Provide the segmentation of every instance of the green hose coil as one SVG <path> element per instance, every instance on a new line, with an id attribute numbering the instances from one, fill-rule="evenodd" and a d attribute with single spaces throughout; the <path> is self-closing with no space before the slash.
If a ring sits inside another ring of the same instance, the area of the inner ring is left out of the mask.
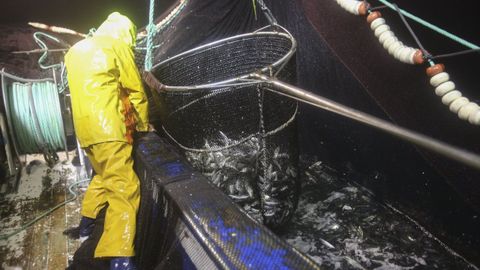
<path id="1" fill-rule="evenodd" d="M 53 82 L 47 81 L 42 82 L 33 82 L 25 83 L 15 82 L 9 85 L 8 91 L 6 91 L 14 134 L 19 152 L 24 154 L 37 153 L 42 151 L 46 147 L 52 150 L 56 150 L 61 149 L 64 144 L 64 129 L 57 87 Z M 36 112 L 36 119 L 34 114 Z"/>

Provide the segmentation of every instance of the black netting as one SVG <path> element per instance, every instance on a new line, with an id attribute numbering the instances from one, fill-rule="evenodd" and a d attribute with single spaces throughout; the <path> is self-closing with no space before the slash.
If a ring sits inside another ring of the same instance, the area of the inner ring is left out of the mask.
<path id="1" fill-rule="evenodd" d="M 160 91 L 160 114 L 165 133 L 180 146 L 191 163 L 240 205 L 253 217 L 273 227 L 281 226 L 289 219 L 294 210 L 298 196 L 297 185 L 297 149 L 295 117 L 297 110 L 297 103 L 287 98 L 265 90 L 265 85 L 259 82 L 230 80 L 262 70 L 267 73 L 276 74 L 280 79 L 291 82 L 295 81 L 295 61 L 288 62 L 288 57 L 294 50 L 294 39 L 288 35 L 275 32 L 260 32 L 254 34 L 240 35 L 215 42 L 176 56 L 155 66 L 151 72 L 159 82 L 169 86 Z"/>
<path id="2" fill-rule="evenodd" d="M 153 72 L 157 78 L 162 78 L 161 82 L 167 85 L 174 86 L 183 86 L 198 85 L 221 81 L 250 73 L 273 64 L 280 59 L 291 50 L 292 45 L 291 40 L 282 35 L 268 34 L 259 34 L 255 35 L 240 36 L 231 40 L 227 39 L 222 42 L 215 43 L 200 49 L 160 64 L 154 67 Z"/>

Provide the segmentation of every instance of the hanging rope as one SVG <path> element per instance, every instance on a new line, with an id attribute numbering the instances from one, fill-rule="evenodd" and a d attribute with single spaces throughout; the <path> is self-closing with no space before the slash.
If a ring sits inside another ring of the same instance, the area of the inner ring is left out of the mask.
<path id="1" fill-rule="evenodd" d="M 178 16 L 188 3 L 188 0 L 180 0 L 180 2 L 162 21 L 158 22 L 155 26 L 155 33 L 153 33 L 153 36 L 159 32 L 163 31 L 168 25 L 170 25 L 173 20 Z M 146 43 L 147 32 L 148 31 L 144 30 L 137 34 L 137 45 L 135 49 L 138 50 L 146 50 L 146 46 L 140 46 L 138 45 Z M 157 45 L 152 48 L 160 47 Z"/>
<path id="2" fill-rule="evenodd" d="M 150 0 L 149 17 L 149 23 L 147 27 L 147 49 L 145 57 L 145 67 L 144 67 L 146 71 L 150 71 L 152 67 L 153 58 L 152 54 L 153 46 L 153 36 L 155 35 L 156 29 L 154 22 L 153 24 L 154 16 L 154 6 L 155 2 L 154 0 Z"/>
<path id="3" fill-rule="evenodd" d="M 44 69 L 59 67 L 62 65 L 58 63 L 50 65 L 44 65 L 43 63 L 45 60 L 48 54 L 49 49 L 48 48 L 46 44 L 40 39 L 40 36 L 46 37 L 51 39 L 59 43 L 61 43 L 59 39 L 53 36 L 40 32 L 35 32 L 33 35 L 35 42 L 45 51 L 39 59 L 38 62 L 39 66 Z"/>
<path id="4" fill-rule="evenodd" d="M 397 12 L 400 18 L 411 35 L 422 52 L 424 58 L 429 59 L 431 58 L 431 54 L 426 50 L 425 49 L 423 45 L 420 41 L 420 40 L 415 33 L 405 18 L 400 9 L 398 6 L 399 5 L 394 4 L 395 9 Z"/>
<path id="5" fill-rule="evenodd" d="M 58 93 L 60 94 L 64 92 L 68 87 L 67 74 L 66 66 L 65 65 L 63 61 L 61 64 L 60 79 L 60 81 L 58 85 Z"/>
<path id="6" fill-rule="evenodd" d="M 44 152 L 46 146 L 51 150 L 61 149 L 64 144 L 63 132 L 63 124 L 57 88 L 53 82 L 48 81 L 44 82 L 22 83 L 17 82 L 11 83 L 11 88 L 4 92 L 7 96 L 11 118 L 18 149 L 22 153 L 31 153 Z"/>
<path id="7" fill-rule="evenodd" d="M 273 15 L 270 10 L 266 5 L 263 0 L 256 0 L 265 16 L 271 25 L 278 25 L 278 23 L 276 19 Z"/>

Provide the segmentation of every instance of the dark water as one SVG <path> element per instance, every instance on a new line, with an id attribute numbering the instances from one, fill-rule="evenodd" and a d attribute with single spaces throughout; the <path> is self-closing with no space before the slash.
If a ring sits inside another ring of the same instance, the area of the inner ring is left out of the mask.
<path id="1" fill-rule="evenodd" d="M 307 167 L 302 178 L 302 192 L 298 208 L 294 215 L 292 222 L 282 233 L 281 237 L 321 265 L 323 269 L 478 269 L 453 251 L 412 220 L 391 206 L 378 203 L 369 191 L 346 181 L 340 172 L 335 170 L 319 161 L 308 161 L 311 165 Z"/>

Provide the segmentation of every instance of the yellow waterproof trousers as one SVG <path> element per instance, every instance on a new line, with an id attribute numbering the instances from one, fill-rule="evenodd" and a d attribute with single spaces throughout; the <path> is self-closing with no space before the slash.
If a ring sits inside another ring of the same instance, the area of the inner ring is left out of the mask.
<path id="1" fill-rule="evenodd" d="M 127 257 L 134 256 L 134 240 L 136 228 L 136 215 L 138 210 L 140 198 L 139 184 L 139 180 L 133 169 L 132 149 L 132 145 L 127 143 L 115 141 L 96 144 L 90 146 L 85 149 L 92 166 L 97 174 L 90 183 L 87 189 L 82 205 L 81 215 L 91 218 L 95 218 L 100 210 L 108 203 L 103 233 L 95 251 L 95 257 Z"/>

